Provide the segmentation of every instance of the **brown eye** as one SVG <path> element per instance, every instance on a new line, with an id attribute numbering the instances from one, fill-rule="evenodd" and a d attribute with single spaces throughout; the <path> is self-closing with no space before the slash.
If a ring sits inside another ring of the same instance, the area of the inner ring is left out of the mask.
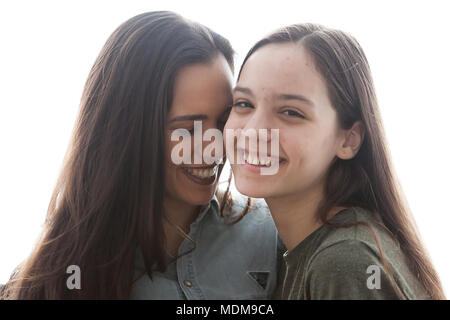
<path id="1" fill-rule="evenodd" d="M 239 101 L 241 102 L 237 102 L 232 105 L 232 107 L 241 108 L 253 108 L 253 107 L 250 103 L 243 101 Z"/>
<path id="2" fill-rule="evenodd" d="M 297 111 L 288 109 L 289 110 L 284 110 L 282 113 L 288 116 L 293 117 L 302 118 L 306 118 L 303 115 L 298 112 Z"/>

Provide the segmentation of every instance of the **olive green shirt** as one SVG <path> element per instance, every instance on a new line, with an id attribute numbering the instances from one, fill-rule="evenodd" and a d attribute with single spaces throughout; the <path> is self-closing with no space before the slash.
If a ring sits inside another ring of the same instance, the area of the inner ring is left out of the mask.
<path id="1" fill-rule="evenodd" d="M 329 222 L 335 224 L 352 223 L 360 221 L 368 223 L 376 235 L 381 245 L 384 258 L 393 276 L 395 283 L 390 282 L 390 278 L 381 261 L 378 247 L 375 238 L 368 227 L 361 224 L 349 227 L 332 227 L 327 223 L 318 228 L 293 249 L 284 254 L 274 299 L 304 300 L 309 299 L 399 299 L 394 289 L 396 284 L 406 299 L 428 299 L 424 289 L 409 269 L 405 257 L 394 240 L 373 216 L 370 212 L 358 207 L 343 210 L 336 214 Z"/>

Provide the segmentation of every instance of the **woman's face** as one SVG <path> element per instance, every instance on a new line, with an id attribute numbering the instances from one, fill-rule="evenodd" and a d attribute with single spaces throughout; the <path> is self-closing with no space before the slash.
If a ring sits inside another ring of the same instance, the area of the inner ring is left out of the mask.
<path id="1" fill-rule="evenodd" d="M 166 143 L 167 147 L 166 160 L 166 195 L 173 200 L 182 202 L 192 205 L 199 205 L 207 203 L 213 196 L 215 191 L 221 166 L 214 164 L 206 164 L 202 156 L 200 163 L 195 164 L 195 152 L 203 154 L 203 150 L 212 142 L 202 142 L 198 148 L 194 148 L 194 121 L 201 121 L 202 127 L 201 136 L 208 129 L 218 129 L 222 130 L 226 120 L 227 110 L 233 100 L 231 91 L 233 78 L 231 70 L 225 58 L 220 55 L 210 63 L 189 65 L 181 69 L 175 79 L 173 100 L 168 117 Z M 181 144 L 182 140 L 171 141 L 172 133 L 178 129 L 187 129 L 192 136 L 186 142 L 190 144 L 190 154 L 191 164 L 175 164 L 172 158 L 172 149 Z"/>
<path id="2" fill-rule="evenodd" d="M 338 126 L 337 115 L 329 99 L 325 81 L 315 68 L 314 61 L 303 47 L 292 44 L 270 44 L 259 49 L 246 61 L 233 94 L 233 107 L 224 129 L 268 129 L 269 138 L 271 129 L 279 129 L 279 168 L 275 175 L 261 175 L 260 170 L 262 166 L 254 165 L 257 150 L 249 150 L 248 144 L 244 150 L 244 159 L 252 158 L 251 164 L 247 161 L 243 164 L 232 164 L 237 189 L 242 193 L 252 197 L 265 198 L 293 195 L 314 190 L 322 187 L 327 169 L 336 155 L 338 146 L 342 133 Z M 270 158 L 272 140 L 268 139 L 267 151 Z M 260 138 L 257 143 L 265 143 Z M 234 154 L 240 151 L 235 148 Z"/>

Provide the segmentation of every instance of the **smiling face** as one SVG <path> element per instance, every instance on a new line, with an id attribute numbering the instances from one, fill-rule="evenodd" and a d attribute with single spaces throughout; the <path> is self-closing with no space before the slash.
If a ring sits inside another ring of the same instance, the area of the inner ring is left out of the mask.
<path id="1" fill-rule="evenodd" d="M 191 153 L 190 157 L 194 163 L 194 121 L 202 121 L 202 133 L 208 129 L 218 129 L 222 130 L 226 120 L 226 112 L 232 101 L 231 89 L 232 85 L 232 72 L 226 60 L 221 54 L 210 63 L 204 64 L 195 64 L 184 67 L 178 74 L 175 81 L 173 102 L 168 117 L 166 143 L 168 147 L 166 153 L 166 196 L 172 200 L 179 201 L 191 205 L 199 205 L 207 203 L 213 196 L 218 180 L 219 168 L 216 164 L 209 165 L 204 162 L 198 164 L 175 164 L 171 158 L 172 149 L 181 142 L 171 140 L 172 133 L 178 129 L 187 129 L 193 137 L 187 142 L 191 142 Z M 203 142 L 201 152 L 207 146 L 211 142 Z"/>
<path id="2" fill-rule="evenodd" d="M 339 127 L 336 113 L 329 99 L 325 81 L 315 68 L 314 61 L 304 48 L 294 44 L 269 44 L 259 49 L 246 61 L 235 89 L 233 99 L 233 107 L 225 127 L 227 129 L 279 129 L 279 155 L 280 159 L 278 172 L 273 175 L 260 175 L 259 170 L 260 166 L 255 165 L 254 152 L 247 147 L 245 151 L 247 160 L 250 151 L 250 163 L 232 164 L 237 189 L 242 193 L 256 198 L 267 198 L 298 194 L 304 192 L 316 191 L 323 187 L 326 172 L 342 144 L 343 132 Z M 273 142 L 269 140 L 268 151 Z"/>

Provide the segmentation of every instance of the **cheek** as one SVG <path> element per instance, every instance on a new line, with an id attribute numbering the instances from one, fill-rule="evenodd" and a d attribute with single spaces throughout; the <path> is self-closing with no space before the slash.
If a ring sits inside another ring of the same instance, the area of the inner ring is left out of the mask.
<path id="1" fill-rule="evenodd" d="M 315 141 L 315 147 L 316 151 L 323 160 L 325 165 L 332 161 L 332 160 L 336 154 L 336 149 L 338 142 L 337 131 L 335 123 L 329 123 L 327 127 L 320 128 L 316 134 L 317 138 Z"/>
<path id="2" fill-rule="evenodd" d="M 171 189 L 172 189 L 173 185 L 174 178 L 176 170 L 176 167 L 171 160 L 171 155 L 170 157 L 171 152 L 171 148 L 167 148 L 169 149 L 166 151 L 165 164 L 165 180 L 166 188 Z"/>
<path id="3" fill-rule="evenodd" d="M 300 140 L 296 145 L 291 147 L 295 151 L 293 151 L 297 166 L 302 167 L 306 171 L 314 175 L 321 175 L 326 171 L 332 160 L 335 154 L 335 148 L 334 144 L 335 138 L 333 134 L 326 134 L 327 130 L 323 128 L 317 130 L 306 132 L 301 136 Z"/>
<path id="4" fill-rule="evenodd" d="M 295 170 L 298 169 L 302 169 L 302 171 L 310 171 L 316 167 L 322 167 L 322 165 L 329 158 L 330 140 L 324 135 L 320 129 L 311 127 L 309 128 L 305 127 L 301 130 L 297 130 L 294 132 L 289 132 L 281 137 L 280 138 L 280 146 L 285 151 L 290 163 L 290 167 Z"/>
<path id="5" fill-rule="evenodd" d="M 234 134 L 234 130 L 241 128 L 241 121 L 238 116 L 237 118 L 232 111 L 224 127 L 223 134 L 224 148 L 227 149 L 235 147 L 233 142 L 233 138 L 235 141 Z"/>
<path id="6" fill-rule="evenodd" d="M 236 129 L 243 128 L 245 124 L 243 117 L 238 115 L 232 110 L 230 113 L 230 114 L 224 128 L 227 129 Z"/>
<path id="7" fill-rule="evenodd" d="M 173 142 L 169 140 L 165 142 L 167 147 L 166 149 L 165 160 L 165 170 L 166 184 L 169 189 L 173 189 L 174 185 L 174 184 L 177 180 L 177 172 L 179 168 L 179 166 L 175 164 L 172 160 L 172 150 L 179 142 L 173 141 L 175 142 Z"/>
<path id="8" fill-rule="evenodd" d="M 290 151 L 286 152 L 289 160 L 289 166 L 293 168 L 300 168 L 304 163 L 307 156 L 310 151 L 310 146 L 307 140 L 297 140 L 291 139 L 283 143 L 283 148 Z"/>
<path id="9" fill-rule="evenodd" d="M 172 160 L 171 157 L 172 150 L 176 144 L 176 142 L 173 142 L 169 140 L 167 141 L 166 142 L 166 155 L 165 153 L 166 169 L 168 170 L 174 167 L 175 165 Z"/>

